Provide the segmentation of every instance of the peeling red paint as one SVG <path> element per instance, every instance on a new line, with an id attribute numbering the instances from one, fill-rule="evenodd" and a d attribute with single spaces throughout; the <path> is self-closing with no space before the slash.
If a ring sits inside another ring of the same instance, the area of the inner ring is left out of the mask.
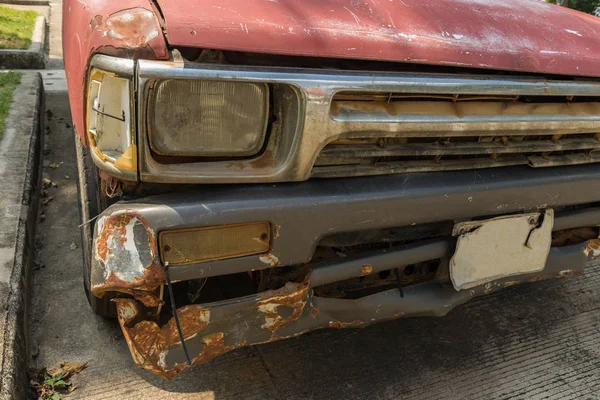
<path id="1" fill-rule="evenodd" d="M 102 34 L 120 42 L 124 47 L 131 48 L 136 48 L 144 46 L 159 35 L 160 27 L 157 26 L 155 17 L 152 11 L 142 8 L 135 8 L 120 11 L 110 15 L 106 20 L 100 15 L 95 16 L 90 24 L 93 30 L 99 30 Z"/>
<path id="2" fill-rule="evenodd" d="M 167 60 L 169 56 L 165 40 L 158 19 L 154 14 L 154 6 L 151 0 L 122 0 L 118 1 L 104 0 L 65 0 L 63 4 L 63 50 L 70 105 L 75 130 L 84 144 L 86 143 L 84 127 L 84 114 L 86 86 L 86 79 L 89 63 L 92 56 L 97 53 L 119 55 L 128 58 L 145 58 Z M 127 10 L 139 10 L 140 8 L 146 12 L 131 15 L 127 14 Z M 151 23 L 157 28 L 157 35 L 147 33 L 152 32 Z M 127 19 L 132 16 L 136 24 L 128 23 Z M 152 22 L 150 17 L 149 12 L 152 13 Z M 112 30 L 112 35 L 107 33 Z"/>
<path id="3" fill-rule="evenodd" d="M 600 60 L 600 19 L 538 0 L 451 0 L 424 2 L 420 0 L 385 1 L 377 0 L 352 1 L 348 0 L 279 0 L 275 1 L 253 0 L 190 0 L 183 2 L 168 0 L 158 0 L 164 15 L 171 45 L 272 54 L 355 59 L 365 59 L 540 73 L 588 76 L 600 76 L 597 66 Z"/>

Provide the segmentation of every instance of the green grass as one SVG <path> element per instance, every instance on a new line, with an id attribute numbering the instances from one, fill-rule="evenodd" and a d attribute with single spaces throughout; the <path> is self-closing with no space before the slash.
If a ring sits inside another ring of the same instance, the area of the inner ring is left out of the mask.
<path id="1" fill-rule="evenodd" d="M 4 73 L 0 73 L 0 138 L 4 131 L 4 127 L 5 119 L 9 109 L 12 99 L 12 95 L 14 90 L 20 81 L 21 73 L 13 72 L 8 72 Z"/>
<path id="2" fill-rule="evenodd" d="M 39 15 L 33 11 L 24 11 L 0 6 L 0 49 L 27 49 L 31 44 L 31 40 L 36 18 Z"/>

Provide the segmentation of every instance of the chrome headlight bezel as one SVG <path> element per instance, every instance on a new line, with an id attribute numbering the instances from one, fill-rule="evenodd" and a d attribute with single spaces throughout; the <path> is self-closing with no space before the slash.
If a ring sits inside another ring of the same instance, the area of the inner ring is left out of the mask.
<path id="1" fill-rule="evenodd" d="M 281 174 L 289 171 L 293 164 L 292 156 L 299 144 L 305 112 L 305 100 L 301 89 L 296 85 L 272 77 L 261 67 L 235 67 L 224 65 L 191 63 L 181 60 L 170 62 L 139 60 L 137 64 L 137 98 L 140 180 L 145 182 L 194 183 L 221 183 L 266 182 L 282 181 Z M 264 142 L 259 151 L 253 155 L 216 157 L 164 156 L 156 153 L 151 146 L 151 106 L 153 87 L 156 82 L 165 79 L 210 80 L 256 83 L 268 85 L 269 91 L 269 120 Z"/>
<path id="2" fill-rule="evenodd" d="M 134 61 L 105 56 L 96 56 L 89 69 L 85 97 L 85 134 L 92 159 L 97 166 L 111 175 L 129 181 L 138 181 L 137 140 L 137 128 L 135 102 Z M 101 97 L 102 85 L 110 83 L 112 88 Z M 107 113 L 101 105 L 110 103 L 112 111 Z M 109 128 L 104 132 L 98 130 L 100 123 L 101 127 L 108 122 Z M 120 113 L 111 112 L 118 108 Z"/>

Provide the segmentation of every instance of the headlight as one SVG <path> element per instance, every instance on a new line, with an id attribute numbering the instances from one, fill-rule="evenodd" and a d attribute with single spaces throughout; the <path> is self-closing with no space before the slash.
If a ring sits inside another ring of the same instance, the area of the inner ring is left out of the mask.
<path id="1" fill-rule="evenodd" d="M 120 171 L 122 175 L 137 171 L 137 161 L 134 128 L 132 120 L 132 105 L 131 82 L 129 78 L 119 77 L 115 73 L 103 71 L 94 67 L 90 72 L 87 102 L 87 130 L 90 148 L 93 156 L 99 162 L 108 167 L 112 165 L 116 171 Z M 126 178 L 136 179 L 137 174 L 130 174 Z"/>
<path id="2" fill-rule="evenodd" d="M 157 82 L 154 92 L 155 96 L 150 106 L 150 143 L 153 150 L 160 155 L 173 156 L 194 156 L 233 157 L 249 156 L 257 154 L 263 146 L 267 129 L 269 106 L 269 96 L 267 84 L 239 82 L 170 79 Z"/>

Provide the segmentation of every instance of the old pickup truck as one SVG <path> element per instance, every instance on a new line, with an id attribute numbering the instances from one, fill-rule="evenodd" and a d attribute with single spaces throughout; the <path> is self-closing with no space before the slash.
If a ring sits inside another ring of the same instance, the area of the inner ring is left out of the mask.
<path id="1" fill-rule="evenodd" d="M 64 4 L 63 43 L 78 162 L 83 246 L 83 280 L 89 303 L 97 314 L 118 319 L 136 364 L 167 379 L 235 348 L 293 337 L 320 328 L 353 328 L 400 317 L 441 316 L 468 300 L 516 284 L 579 274 L 600 252 L 600 19 L 536 0 L 361 0 L 67 0 Z"/>

